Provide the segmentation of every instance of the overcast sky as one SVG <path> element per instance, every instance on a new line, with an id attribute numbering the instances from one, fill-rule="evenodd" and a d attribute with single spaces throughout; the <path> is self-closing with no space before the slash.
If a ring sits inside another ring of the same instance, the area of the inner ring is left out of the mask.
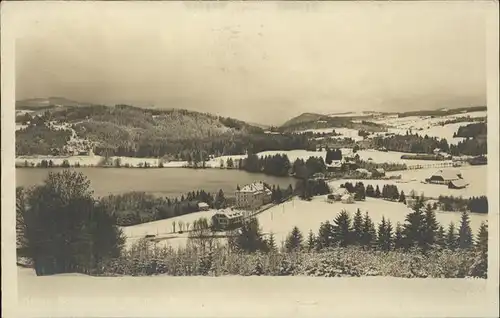
<path id="1" fill-rule="evenodd" d="M 183 4 L 150 2 L 113 4 L 101 3 L 61 3 L 25 13 L 21 20 L 16 52 L 16 99 L 39 97 L 60 96 L 84 102 L 111 104 L 121 103 L 162 108 L 184 108 L 215 113 L 266 124 L 278 124 L 304 112 L 328 113 L 367 110 L 404 110 L 486 105 L 486 52 L 484 10 L 466 3 L 370 3 L 357 4 L 344 2 L 302 5 L 266 3 L 254 4 L 220 4 L 218 9 L 206 10 L 194 3 Z"/>

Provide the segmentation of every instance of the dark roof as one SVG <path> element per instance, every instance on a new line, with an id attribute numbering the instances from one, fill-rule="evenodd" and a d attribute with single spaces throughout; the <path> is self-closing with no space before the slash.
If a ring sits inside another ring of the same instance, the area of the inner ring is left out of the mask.
<path id="1" fill-rule="evenodd" d="M 461 179 L 456 180 L 450 181 L 450 185 L 453 187 L 458 188 L 463 188 L 467 186 L 468 184 L 465 180 Z"/>

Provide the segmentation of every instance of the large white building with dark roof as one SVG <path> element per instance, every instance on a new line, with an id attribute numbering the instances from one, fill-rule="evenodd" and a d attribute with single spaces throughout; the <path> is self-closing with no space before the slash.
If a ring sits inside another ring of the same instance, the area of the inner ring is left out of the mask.
<path id="1" fill-rule="evenodd" d="M 248 209 L 252 210 L 257 209 L 263 205 L 271 202 L 272 191 L 265 186 L 263 182 L 255 182 L 245 186 L 239 190 L 235 191 L 236 203 L 236 207 L 239 209 Z"/>

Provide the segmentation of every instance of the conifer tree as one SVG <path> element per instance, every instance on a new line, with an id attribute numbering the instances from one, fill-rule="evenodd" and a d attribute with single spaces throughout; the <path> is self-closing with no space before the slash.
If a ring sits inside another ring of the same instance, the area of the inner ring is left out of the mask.
<path id="1" fill-rule="evenodd" d="M 400 249 L 404 247 L 404 243 L 403 230 L 401 224 L 398 222 L 397 222 L 395 230 L 394 241 L 394 249 Z"/>
<path id="2" fill-rule="evenodd" d="M 479 228 L 475 244 L 476 248 L 484 254 L 487 254 L 488 250 L 488 225 L 484 222 L 482 222 Z"/>
<path id="3" fill-rule="evenodd" d="M 316 244 L 316 239 L 314 234 L 311 229 L 308 234 L 307 243 L 307 248 L 309 252 L 313 250 L 315 248 Z"/>
<path id="4" fill-rule="evenodd" d="M 290 234 L 288 236 L 285 243 L 285 247 L 288 252 L 295 251 L 301 249 L 303 240 L 303 236 L 297 226 L 295 226 L 292 230 Z"/>
<path id="5" fill-rule="evenodd" d="M 388 219 L 387 218 L 386 225 L 385 233 L 386 241 L 386 245 L 387 243 L 386 249 L 387 251 L 392 250 L 393 246 L 394 246 L 393 227 L 391 221 Z"/>
<path id="6" fill-rule="evenodd" d="M 352 240 L 354 244 L 362 244 L 363 234 L 363 217 L 359 208 L 358 208 L 355 214 L 353 219 L 352 234 Z"/>
<path id="7" fill-rule="evenodd" d="M 397 186 L 393 185 L 391 187 L 391 199 L 395 201 L 398 201 L 400 198 L 400 194 L 398 190 Z"/>
<path id="8" fill-rule="evenodd" d="M 457 236 L 455 229 L 455 226 L 453 222 L 450 222 L 446 235 L 446 240 L 445 238 L 447 248 L 452 250 L 456 249 L 458 245 Z"/>
<path id="9" fill-rule="evenodd" d="M 404 248 L 410 248 L 416 246 L 421 247 L 425 246 L 423 234 L 424 222 L 424 216 L 422 210 L 423 203 L 421 199 L 418 199 L 413 209 L 413 211 L 408 214 L 405 219 L 405 223 L 403 226 L 403 230 Z"/>
<path id="10" fill-rule="evenodd" d="M 399 197 L 399 202 L 404 203 L 406 203 L 406 199 L 404 191 L 402 190 Z"/>
<path id="11" fill-rule="evenodd" d="M 275 240 L 273 232 L 272 234 L 271 232 L 267 241 L 267 244 L 268 250 L 272 252 L 277 251 L 277 246 Z"/>
<path id="12" fill-rule="evenodd" d="M 375 197 L 375 191 L 372 185 L 370 183 L 368 186 L 367 184 L 366 191 L 366 196 L 369 197 Z"/>
<path id="13" fill-rule="evenodd" d="M 468 212 L 464 211 L 461 216 L 461 221 L 458 233 L 458 247 L 462 249 L 467 249 L 472 247 L 473 245 L 473 238 L 472 231 L 470 225 L 470 221 L 469 217 Z"/>
<path id="14" fill-rule="evenodd" d="M 365 188 L 362 182 L 357 182 L 359 183 L 356 183 L 354 191 L 355 191 L 354 199 L 357 200 L 365 200 L 366 196 Z"/>
<path id="15" fill-rule="evenodd" d="M 16 231 L 22 230 L 15 233 L 21 236 L 18 240 L 25 248 L 26 256 L 33 260 L 36 274 L 41 275 L 80 271 L 88 271 L 96 268 L 102 260 L 119 256 L 125 239 L 121 230 L 115 224 L 108 207 L 95 201 L 90 188 L 90 181 L 81 173 L 65 170 L 59 173 L 50 173 L 42 185 L 34 187 L 26 192 L 16 189 L 16 202 Z"/>
<path id="16" fill-rule="evenodd" d="M 380 198 L 381 196 L 381 192 L 379 187 L 377 184 L 375 191 L 375 196 L 376 198 Z"/>
<path id="17" fill-rule="evenodd" d="M 438 229 L 436 232 L 435 240 L 436 244 L 442 248 L 446 246 L 445 233 L 443 226 L 439 225 Z"/>
<path id="18" fill-rule="evenodd" d="M 431 247 L 432 245 L 436 244 L 436 232 L 438 231 L 439 225 L 436 219 L 435 212 L 430 206 L 426 206 L 425 211 L 423 225 L 422 232 L 423 230 L 423 246 L 427 249 Z"/>
<path id="19" fill-rule="evenodd" d="M 362 238 L 362 245 L 365 247 L 370 248 L 374 246 L 376 239 L 377 235 L 375 227 L 375 225 L 371 219 L 368 214 L 368 212 L 366 212 L 363 220 L 362 233 L 363 231 Z"/>
<path id="20" fill-rule="evenodd" d="M 351 222 L 350 217 L 346 210 L 342 210 L 337 216 L 334 221 L 333 231 L 334 237 L 334 241 L 339 244 L 340 247 L 345 247 L 351 244 Z"/>
<path id="21" fill-rule="evenodd" d="M 387 185 L 384 185 L 382 189 L 381 197 L 382 196 L 384 198 L 389 198 L 388 187 Z"/>
<path id="22" fill-rule="evenodd" d="M 252 218 L 244 223 L 243 226 L 239 229 L 238 234 L 235 241 L 236 246 L 240 249 L 247 252 L 253 252 L 265 250 L 267 243 L 264 239 L 263 241 L 261 229 L 259 225 L 258 219 Z"/>
<path id="23" fill-rule="evenodd" d="M 330 222 L 326 221 L 327 222 L 321 223 L 316 240 L 316 246 L 317 250 L 319 250 L 330 247 L 333 245 L 333 228 Z"/>
<path id="24" fill-rule="evenodd" d="M 383 250 L 385 250 L 386 244 L 385 238 L 386 230 L 386 224 L 385 217 L 383 216 L 381 221 L 378 226 L 377 245 L 378 249 Z"/>
<path id="25" fill-rule="evenodd" d="M 224 194 L 223 190 L 221 189 L 220 189 L 215 198 L 215 200 L 214 204 L 217 209 L 220 209 L 225 207 L 226 200 Z"/>

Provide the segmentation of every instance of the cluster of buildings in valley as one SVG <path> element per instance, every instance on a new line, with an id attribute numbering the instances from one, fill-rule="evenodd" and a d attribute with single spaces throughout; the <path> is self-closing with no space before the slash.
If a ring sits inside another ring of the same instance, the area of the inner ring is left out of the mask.
<path id="1" fill-rule="evenodd" d="M 227 209 L 218 211 L 213 215 L 212 220 L 222 229 L 227 229 L 241 224 L 243 220 L 253 213 L 257 211 L 265 205 L 271 203 L 272 199 L 272 191 L 262 182 L 254 182 L 254 183 L 246 185 L 243 188 L 236 190 L 235 195 L 236 203 L 234 208 Z"/>

